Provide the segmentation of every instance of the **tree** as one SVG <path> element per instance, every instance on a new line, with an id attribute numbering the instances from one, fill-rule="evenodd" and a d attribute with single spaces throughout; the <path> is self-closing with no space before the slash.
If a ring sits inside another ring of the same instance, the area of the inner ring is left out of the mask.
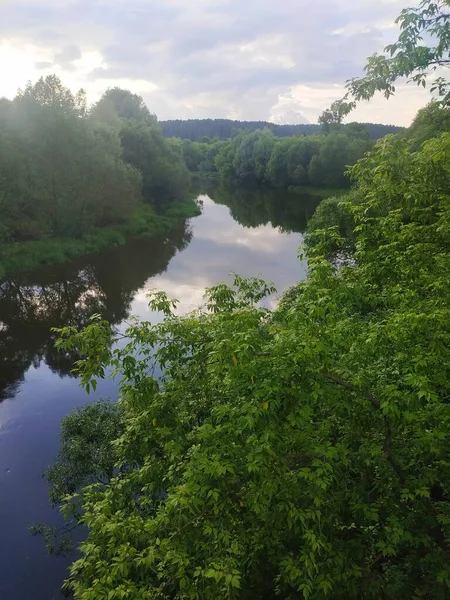
<path id="1" fill-rule="evenodd" d="M 447 598 L 450 586 L 450 498 L 449 426 L 450 298 L 449 210 L 450 134 L 426 142 L 420 152 L 410 152 L 404 139 L 386 138 L 351 169 L 362 203 L 350 206 L 355 223 L 355 260 L 338 270 L 327 260 L 320 238 L 308 249 L 310 272 L 308 280 L 272 313 L 258 303 L 272 288 L 260 280 L 235 277 L 234 288 L 221 284 L 207 291 L 204 309 L 179 319 L 172 314 L 173 303 L 160 291 L 153 296 L 151 306 L 167 315 L 162 324 L 132 324 L 127 332 L 129 345 L 112 350 L 108 323 L 93 323 L 83 332 L 63 328 L 59 346 L 65 351 L 76 348 L 83 356 L 77 366 L 87 387 L 110 365 L 119 373 L 126 432 L 116 443 L 119 466 L 128 465 L 107 487 L 90 486 L 81 491 L 84 523 L 90 532 L 81 548 L 82 558 L 73 565 L 71 585 L 76 599 L 101 598 L 237 598 L 359 599 Z M 164 370 L 158 381 L 152 375 L 155 362 Z"/>
<path id="2" fill-rule="evenodd" d="M 47 107 L 65 113 L 75 113 L 79 116 L 83 116 L 86 112 L 86 96 L 84 90 L 80 89 L 75 96 L 68 88 L 63 85 L 60 79 L 55 75 L 49 75 L 40 79 L 34 84 L 29 81 L 24 91 L 18 90 L 17 99 L 23 99 L 24 101 L 33 102 L 40 107 Z"/>
<path id="3" fill-rule="evenodd" d="M 367 136 L 362 138 L 358 135 L 353 137 L 340 130 L 335 130 L 326 135 L 318 150 L 316 161 L 310 163 L 310 179 L 313 184 L 322 185 L 332 188 L 342 188 L 349 187 L 350 181 L 346 173 L 349 166 L 354 165 L 372 145 Z"/>
<path id="4" fill-rule="evenodd" d="M 196 142 L 233 139 L 235 132 L 244 130 L 249 132 L 267 128 L 278 138 L 293 137 L 314 136 L 320 134 L 320 126 L 316 124 L 281 125 L 263 121 L 234 121 L 226 119 L 190 119 L 186 120 L 174 119 L 176 120 L 160 121 L 164 137 L 175 137 Z M 402 128 L 390 125 L 368 123 L 364 124 L 370 132 L 371 139 L 378 139 L 388 134 L 401 132 Z"/>
<path id="5" fill-rule="evenodd" d="M 156 123 L 156 116 L 151 114 L 146 105 L 142 97 L 125 90 L 118 87 L 114 87 L 107 90 L 99 101 L 92 109 L 93 114 L 100 114 L 104 111 L 107 115 L 110 111 L 111 105 L 118 117 L 124 119 L 130 119 L 145 123 Z"/>
<path id="6" fill-rule="evenodd" d="M 143 182 L 143 193 L 144 201 L 155 205 L 160 209 L 174 201 L 179 200 L 185 195 L 189 185 L 189 174 L 184 162 L 181 149 L 174 144 L 164 138 L 156 124 L 148 124 L 133 120 L 123 120 L 121 124 L 120 135 L 123 152 L 123 159 L 128 163 L 134 166 L 142 174 Z"/>
<path id="7" fill-rule="evenodd" d="M 93 108 L 90 114 L 93 120 L 107 125 L 115 129 L 119 132 L 122 149 L 122 158 L 140 172 L 143 184 L 143 197 L 145 202 L 152 204 L 161 210 L 172 202 L 179 200 L 184 196 L 189 186 L 189 174 L 184 162 L 182 149 L 178 144 L 164 138 L 155 116 L 151 114 L 141 97 L 119 88 L 112 88 L 107 91 Z"/>
<path id="8" fill-rule="evenodd" d="M 424 108 L 419 111 L 411 125 L 405 133 L 406 138 L 411 140 L 412 148 L 419 149 L 424 141 L 438 136 L 445 131 L 450 132 L 450 109 L 437 102 L 433 101 Z"/>
<path id="9" fill-rule="evenodd" d="M 11 103 L 3 101 L 0 107 L 0 136 L 3 142 L 0 152 L 0 213 L 2 225 L 0 234 L 3 241 L 19 241 L 52 236 L 80 236 L 94 226 L 101 226 L 125 222 L 141 201 L 141 178 L 138 172 L 122 160 L 121 142 L 117 131 L 97 123 L 87 117 L 84 92 L 74 94 L 55 76 L 49 76 L 27 86 Z"/>
<path id="10" fill-rule="evenodd" d="M 450 100 L 449 80 L 435 72 L 442 67 L 448 67 L 450 63 L 450 14 L 448 10 L 449 0 L 422 0 L 418 8 L 405 8 L 395 22 L 400 25 L 401 32 L 396 42 L 386 47 L 384 54 L 375 54 L 369 58 L 365 70 L 365 77 L 351 79 L 347 84 L 348 93 L 343 102 L 347 104 L 349 97 L 356 101 L 370 99 L 378 92 L 382 92 L 387 99 L 395 93 L 395 83 L 399 78 L 408 77 L 410 81 L 420 86 L 426 87 L 430 77 L 434 74 L 439 75 L 431 81 L 430 91 L 435 92 L 439 95 L 443 104 L 449 104 Z M 427 45 L 423 44 L 423 39 L 432 41 L 435 45 Z"/>
<path id="11" fill-rule="evenodd" d="M 83 487 L 91 483 L 102 483 L 107 484 L 114 475 L 114 467 L 117 459 L 115 449 L 111 441 L 123 435 L 123 422 L 120 405 L 106 400 L 102 400 L 96 403 L 90 404 L 78 409 L 66 417 L 62 422 L 61 445 L 59 453 L 55 462 L 49 469 L 46 475 L 51 487 L 50 497 L 55 504 L 61 503 L 68 494 L 72 494 Z"/>
<path id="12" fill-rule="evenodd" d="M 59 453 L 55 462 L 47 471 L 46 477 L 50 485 L 50 498 L 54 505 L 61 504 L 66 496 L 72 494 L 84 486 L 94 483 L 107 485 L 113 476 L 117 456 L 112 441 L 122 435 L 124 425 L 119 404 L 104 400 L 81 407 L 63 419 L 61 429 L 61 444 Z M 73 550 L 71 533 L 80 526 L 80 506 L 73 502 L 70 506 L 71 521 L 59 528 L 42 524 L 33 525 L 29 528 L 33 535 L 43 535 L 49 554 L 60 555 Z"/>
<path id="13" fill-rule="evenodd" d="M 321 124 L 323 128 L 325 133 L 327 133 L 331 130 L 339 127 L 344 119 L 351 111 L 355 106 L 354 102 L 349 103 L 342 101 L 333 102 L 330 108 L 323 112 L 319 119 L 319 124 Z"/>

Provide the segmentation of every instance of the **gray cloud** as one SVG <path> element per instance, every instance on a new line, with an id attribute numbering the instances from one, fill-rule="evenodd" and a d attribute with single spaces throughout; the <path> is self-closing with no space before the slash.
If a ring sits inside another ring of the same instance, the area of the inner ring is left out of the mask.
<path id="1" fill-rule="evenodd" d="M 34 63 L 35 64 L 35 68 L 39 70 L 47 70 L 53 66 L 53 64 L 52 62 L 44 61 L 39 61 Z"/>
<path id="2" fill-rule="evenodd" d="M 77 72 L 76 62 L 87 52 L 97 51 L 103 59 L 102 67 L 94 66 L 83 75 L 89 92 L 89 84 L 125 80 L 140 93 L 141 82 L 149 81 L 159 87 L 155 92 L 142 92 L 151 109 L 164 118 L 237 115 L 241 118 L 268 119 L 280 97 L 286 97 L 295 86 L 303 85 L 313 89 L 341 84 L 347 79 L 360 73 L 367 56 L 383 48 L 393 34 L 388 27 L 403 5 L 403 0 L 394 0 L 388 3 L 377 0 L 360 0 L 356 5 L 345 0 L 221 0 L 74 0 L 3 0 L 0 10 L 0 34 L 3 39 L 21 39 L 30 44 L 49 49 L 53 57 L 53 64 L 69 74 Z M 286 108 L 286 113 L 302 120 L 300 104 Z M 46 69 L 45 60 L 36 63 L 36 69 Z"/>
<path id="3" fill-rule="evenodd" d="M 79 60 L 82 56 L 80 48 L 75 44 L 71 44 L 64 46 L 61 51 L 56 53 L 54 57 L 54 65 L 57 65 L 68 71 L 74 71 L 76 68 L 73 61 Z"/>

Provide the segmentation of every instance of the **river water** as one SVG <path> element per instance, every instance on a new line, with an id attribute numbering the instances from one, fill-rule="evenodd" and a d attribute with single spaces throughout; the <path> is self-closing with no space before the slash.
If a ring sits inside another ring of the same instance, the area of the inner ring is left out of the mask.
<path id="1" fill-rule="evenodd" d="M 131 241 L 124 247 L 116 248 L 70 263 L 7 279 L 0 284 L 0 600 L 49 600 L 62 597 L 60 588 L 73 557 L 48 556 L 42 538 L 31 536 L 27 527 L 33 523 L 61 524 L 61 516 L 50 504 L 44 473 L 58 451 L 61 419 L 75 408 L 100 397 L 116 397 L 116 387 L 112 381 L 101 382 L 94 395 L 87 396 L 72 375 L 70 361 L 53 350 L 54 336 L 49 329 L 69 324 L 83 327 L 92 313 L 99 313 L 118 327 L 130 314 L 149 319 L 146 294 L 149 289 L 157 288 L 180 300 L 179 312 L 186 312 L 200 305 L 205 288 L 228 278 L 231 271 L 247 276 L 259 274 L 273 282 L 280 293 L 306 276 L 306 265 L 298 260 L 297 252 L 302 240 L 302 233 L 319 200 L 315 196 L 254 192 L 216 192 L 198 196 L 203 205 L 202 215 L 167 234 L 156 239 Z M 268 301 L 276 304 L 276 295 Z"/>

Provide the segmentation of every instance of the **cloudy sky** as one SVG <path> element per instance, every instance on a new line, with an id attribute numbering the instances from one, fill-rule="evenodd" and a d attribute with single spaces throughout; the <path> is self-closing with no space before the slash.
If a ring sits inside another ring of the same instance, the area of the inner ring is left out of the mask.
<path id="1" fill-rule="evenodd" d="M 95 101 L 108 86 L 119 85 L 143 96 L 149 107 L 160 119 L 221 117 L 251 120 L 270 120 L 281 123 L 316 122 L 319 115 L 334 100 L 342 96 L 343 82 L 351 77 L 360 75 L 366 58 L 396 38 L 395 18 L 406 4 L 415 4 L 412 0 L 195 0 L 0 0 L 0 94 L 11 98 L 18 88 L 42 75 L 56 72 L 71 89 L 85 88 L 90 101 Z M 429 99 L 428 93 L 411 86 L 401 86 L 397 97 L 387 103 L 382 97 L 361 105 L 352 115 L 352 120 L 379 122 L 406 125 Z"/>

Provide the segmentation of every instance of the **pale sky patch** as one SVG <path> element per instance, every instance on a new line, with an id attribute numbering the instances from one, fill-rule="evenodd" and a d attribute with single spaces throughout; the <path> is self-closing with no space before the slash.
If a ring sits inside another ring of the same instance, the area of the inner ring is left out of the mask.
<path id="1" fill-rule="evenodd" d="M 245 0 L 86 0 L 1 0 L 0 5 L 0 94 L 10 98 L 30 80 L 34 81 L 44 74 L 55 73 L 74 91 L 83 87 L 92 103 L 110 86 L 119 85 L 143 96 L 149 107 L 160 119 L 177 118 L 234 118 L 246 120 L 273 120 L 279 123 L 315 122 L 332 101 L 341 97 L 346 79 L 362 75 L 366 58 L 397 38 L 398 28 L 392 24 L 405 4 L 405 0 L 359 0 L 357 4 L 341 0 Z M 417 110 L 431 100 L 427 91 L 410 86 L 388 102 L 381 98 L 360 106 L 350 119 L 405 125 L 410 123 Z"/>

